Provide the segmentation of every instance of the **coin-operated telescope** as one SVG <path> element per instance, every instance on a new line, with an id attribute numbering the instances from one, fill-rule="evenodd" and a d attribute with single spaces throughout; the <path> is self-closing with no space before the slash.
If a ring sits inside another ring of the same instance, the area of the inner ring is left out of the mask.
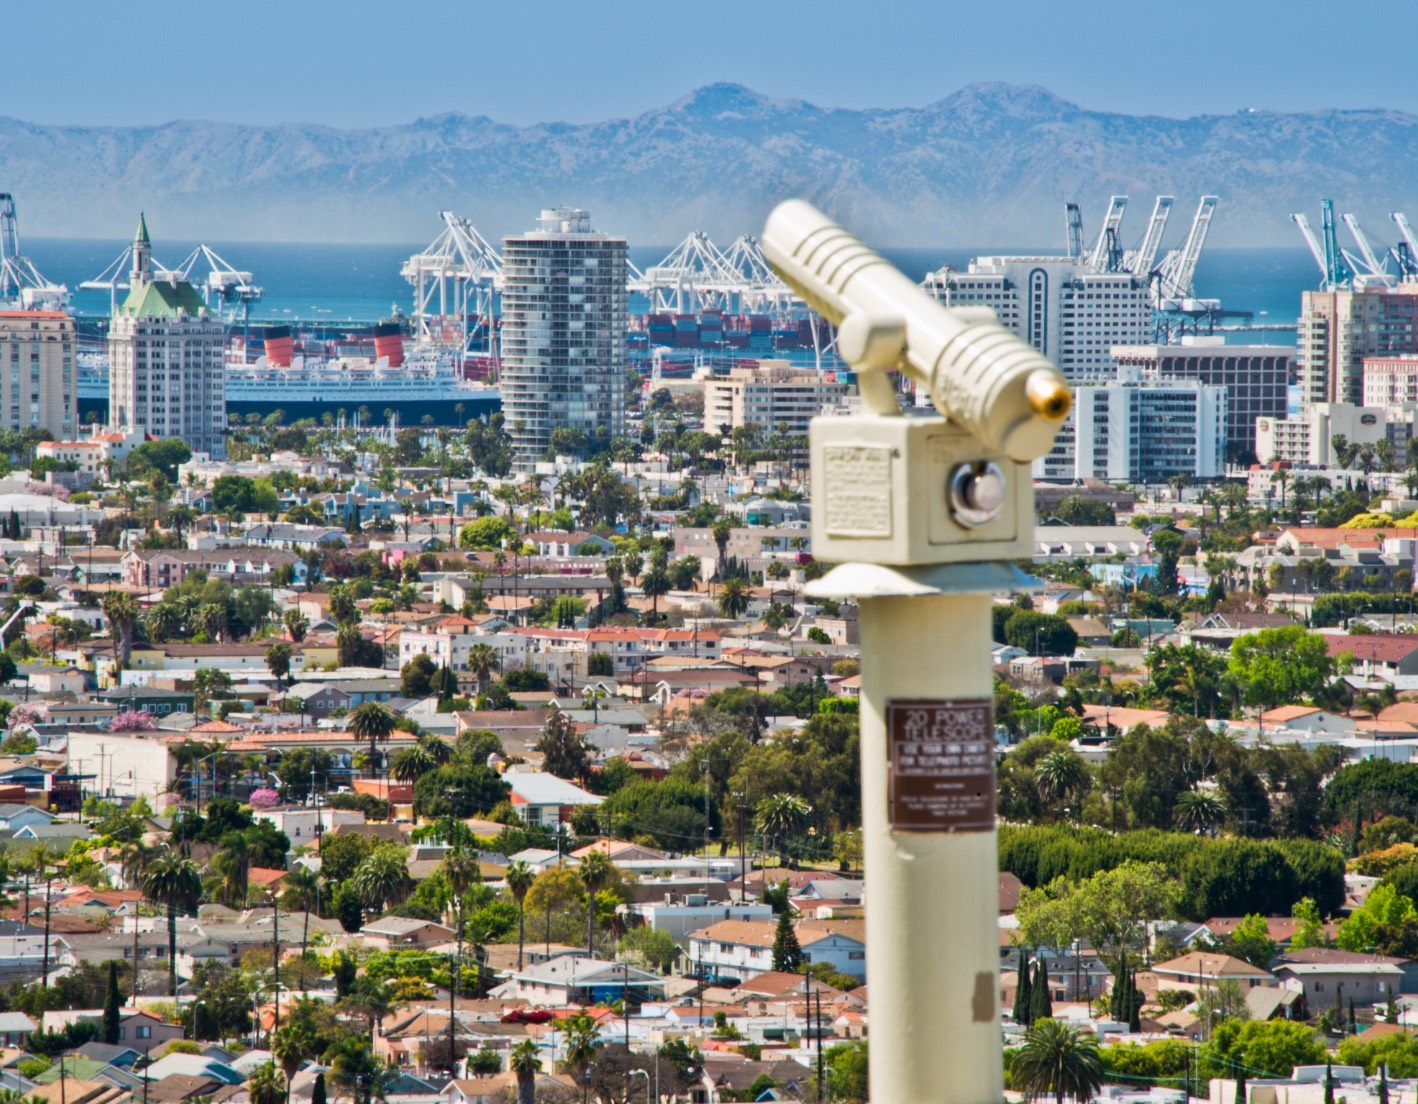
<path id="1" fill-rule="evenodd" d="M 861 393 L 875 416 L 815 418 L 811 431 L 814 556 L 829 561 L 865 560 L 896 566 L 1028 557 L 1032 545 L 1033 507 L 1029 463 L 1047 452 L 1072 403 L 1067 383 L 1054 365 L 998 323 L 989 308 L 946 308 L 931 298 L 892 265 L 804 201 L 788 201 L 772 211 L 761 240 L 765 256 L 788 285 L 837 327 L 839 352 L 859 373 Z M 902 418 L 888 374 L 895 369 L 926 387 L 941 418 Z"/>
<path id="2" fill-rule="evenodd" d="M 1072 403 L 1065 379 L 1047 359 L 1002 327 L 988 309 L 946 309 L 892 266 L 805 202 L 791 200 L 772 212 L 761 240 L 766 257 L 790 288 L 837 326 L 839 352 L 857 371 L 869 414 L 814 418 L 810 428 L 813 555 L 840 565 L 805 589 L 809 596 L 859 601 L 862 667 L 860 706 L 863 845 L 866 876 L 866 968 L 873 998 L 869 1099 L 894 1104 L 997 1104 L 1003 1093 L 998 1011 L 998 947 L 991 610 L 995 593 L 1035 586 L 1012 562 L 1033 555 L 1034 515 L 1030 463 L 1047 452 Z M 903 417 L 888 373 L 900 371 L 928 390 L 938 414 Z"/>

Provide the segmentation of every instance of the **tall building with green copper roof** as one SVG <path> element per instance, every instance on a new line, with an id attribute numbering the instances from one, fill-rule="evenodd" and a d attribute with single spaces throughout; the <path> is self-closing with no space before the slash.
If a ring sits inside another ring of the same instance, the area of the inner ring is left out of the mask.
<path id="1" fill-rule="evenodd" d="M 223 354 L 226 328 L 190 283 L 153 269 L 151 247 L 145 216 L 141 214 L 132 248 L 129 292 L 112 317 L 109 338 L 110 368 L 110 423 L 116 428 L 138 428 L 155 437 L 185 439 L 195 452 L 224 457 L 226 418 Z"/>

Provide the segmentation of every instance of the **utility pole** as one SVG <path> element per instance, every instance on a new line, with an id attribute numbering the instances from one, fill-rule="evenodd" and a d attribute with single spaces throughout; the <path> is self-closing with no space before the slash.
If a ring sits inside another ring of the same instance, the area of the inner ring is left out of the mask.
<path id="1" fill-rule="evenodd" d="M 862 675 L 860 716 L 863 846 L 867 870 L 867 953 L 874 991 L 869 1098 L 892 1104 L 974 1104 L 1003 1098 L 1003 1069 L 999 1044 L 997 887 L 991 610 L 995 593 L 1038 588 L 1014 563 L 1034 554 L 1033 462 L 1048 452 L 1073 400 L 1059 370 L 984 311 L 946 308 L 923 294 L 916 284 L 805 202 L 788 201 L 772 212 L 760 241 L 768 261 L 789 286 L 837 327 L 839 351 L 857 372 L 867 414 L 814 418 L 810 429 L 813 554 L 840 565 L 805 589 L 806 596 L 859 602 Z M 930 393 L 939 416 L 903 418 L 892 372 Z M 920 956 L 925 925 L 952 933 L 952 954 Z"/>

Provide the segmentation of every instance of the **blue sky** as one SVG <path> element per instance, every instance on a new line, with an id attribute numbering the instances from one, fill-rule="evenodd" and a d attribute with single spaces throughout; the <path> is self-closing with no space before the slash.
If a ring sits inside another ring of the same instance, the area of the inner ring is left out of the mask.
<path id="1" fill-rule="evenodd" d="M 1367 17 L 1346 18 L 1330 0 L 1196 0 L 1186 5 L 1089 0 L 857 0 L 662 0 L 652 3 L 617 0 L 513 0 L 437 3 L 414 0 L 248 0 L 236 5 L 153 0 L 140 5 L 63 0 L 5 7 L 5 91 L 0 113 L 39 123 L 148 124 L 184 117 L 260 123 L 299 121 L 353 127 L 393 123 L 454 110 L 509 122 L 586 121 L 636 114 L 711 81 L 735 81 L 772 95 L 796 96 L 830 107 L 906 106 L 927 104 L 974 80 L 1040 84 L 1088 109 L 1184 116 L 1254 107 L 1282 110 L 1371 107 L 1418 111 L 1418 83 L 1401 75 L 1403 61 L 1383 44 L 1411 51 L 1418 38 L 1418 4 L 1403 0 Z"/>

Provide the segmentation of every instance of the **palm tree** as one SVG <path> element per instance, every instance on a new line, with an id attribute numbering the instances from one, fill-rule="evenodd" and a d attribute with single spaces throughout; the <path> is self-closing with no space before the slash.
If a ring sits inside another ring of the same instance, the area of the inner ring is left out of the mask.
<path id="1" fill-rule="evenodd" d="M 487 679 L 491 672 L 498 664 L 498 654 L 490 644 L 480 643 L 470 647 L 467 662 L 468 670 L 477 676 L 479 693 L 485 692 Z"/>
<path id="2" fill-rule="evenodd" d="M 303 641 L 309 628 L 309 619 L 297 609 L 290 609 L 284 615 L 283 622 L 286 630 L 293 642 L 298 644 Z"/>
<path id="3" fill-rule="evenodd" d="M 671 587 L 668 571 L 663 554 L 657 554 L 650 567 L 641 580 L 641 593 L 652 598 L 652 625 L 658 622 L 658 598 L 668 593 Z"/>
<path id="4" fill-rule="evenodd" d="M 330 1065 L 329 1079 L 337 1093 L 347 1093 L 355 1104 L 371 1104 L 373 1100 L 385 1101 L 388 1087 L 395 1074 L 374 1057 L 368 1041 L 360 1037 L 350 1036 L 328 1049 L 322 1059 Z"/>
<path id="5" fill-rule="evenodd" d="M 176 997 L 176 935 L 178 910 L 189 912 L 195 909 L 202 893 L 200 872 L 192 860 L 169 850 L 155 858 L 147 867 L 143 876 L 142 891 L 149 900 L 166 908 L 168 918 L 169 978 L 169 995 Z"/>
<path id="6" fill-rule="evenodd" d="M 117 591 L 104 594 L 101 604 L 103 614 L 109 622 L 110 632 L 113 639 L 117 662 L 122 667 L 126 667 L 131 656 L 134 630 L 138 622 L 139 616 L 138 607 L 134 597 Z"/>
<path id="7" fill-rule="evenodd" d="M 592 851 L 583 858 L 578 870 L 578 875 L 587 894 L 587 943 L 588 953 L 593 952 L 597 893 L 612 877 L 613 867 L 604 851 Z"/>
<path id="8" fill-rule="evenodd" d="M 535 879 L 535 874 L 529 864 L 522 860 L 516 860 L 509 865 L 504 876 L 505 884 L 516 902 L 518 907 L 518 970 L 523 969 L 524 927 L 524 913 L 525 899 Z"/>
<path id="9" fill-rule="evenodd" d="M 308 947 L 310 911 L 319 905 L 320 893 L 320 884 L 318 875 L 304 865 L 295 864 L 281 881 L 282 890 L 281 903 L 287 911 L 304 910 L 304 928 L 302 942 L 302 961 L 304 961 Z"/>
<path id="10" fill-rule="evenodd" d="M 392 757 L 389 768 L 389 776 L 402 781 L 415 781 L 438 767 L 437 762 L 426 747 L 420 742 L 402 749 Z"/>
<path id="11" fill-rule="evenodd" d="M 509 1069 L 517 1075 L 517 1104 L 535 1104 L 535 1081 L 537 1074 L 541 1072 L 541 1059 L 536 1044 L 530 1039 L 526 1039 L 513 1048 L 509 1057 Z"/>
<path id="12" fill-rule="evenodd" d="M 1047 802 L 1075 796 L 1086 786 L 1089 777 L 1087 768 L 1080 756 L 1068 749 L 1060 749 L 1045 756 L 1035 767 L 1035 778 L 1041 795 Z"/>
<path id="13" fill-rule="evenodd" d="M 406 854 L 402 846 L 386 845 L 378 848 L 357 867 L 350 880 L 351 887 L 367 908 L 374 912 L 381 912 L 386 906 L 401 904 L 413 893 L 415 883 L 408 871 Z"/>
<path id="14" fill-rule="evenodd" d="M 173 603 L 163 602 L 149 610 L 143 617 L 143 623 L 149 638 L 157 642 L 165 642 L 182 630 L 183 622 L 180 612 Z"/>
<path id="15" fill-rule="evenodd" d="M 284 1093 L 288 1092 L 288 1085 L 283 1080 L 281 1073 L 274 1062 L 269 1061 L 257 1067 L 250 1075 L 245 1085 L 251 1104 L 280 1104 Z"/>
<path id="16" fill-rule="evenodd" d="M 226 629 L 228 622 L 228 611 L 222 603 L 211 602 L 202 604 L 197 611 L 196 616 L 199 627 L 206 635 L 210 641 L 217 641 Z"/>
<path id="17" fill-rule="evenodd" d="M 359 622 L 351 620 L 342 623 L 336 628 L 335 638 L 338 654 L 340 666 L 350 666 L 353 662 L 356 652 L 363 640 Z"/>
<path id="18" fill-rule="evenodd" d="M 804 826 L 812 810 L 806 801 L 797 795 L 786 793 L 778 793 L 765 798 L 758 804 L 755 815 L 755 828 L 767 839 L 777 840 L 781 865 L 788 866 L 787 842 Z"/>
<path id="19" fill-rule="evenodd" d="M 264 655 L 268 668 L 278 680 L 278 688 L 290 674 L 291 670 L 292 653 L 289 645 L 282 641 L 276 640 L 267 647 Z"/>
<path id="20" fill-rule="evenodd" d="M 250 856 L 247 838 L 240 831 L 231 831 L 222 836 L 219 849 L 213 857 L 211 864 L 213 871 L 223 878 L 223 901 L 229 908 L 239 909 L 245 907 L 249 883 Z"/>
<path id="21" fill-rule="evenodd" d="M 283 1072 L 287 1104 L 289 1104 L 290 1084 L 295 1074 L 306 1060 L 314 1054 L 317 1043 L 313 1029 L 308 1021 L 291 1018 L 274 1032 L 271 1041 L 271 1049 Z M 252 1104 L 257 1104 L 253 1095 Z"/>
<path id="22" fill-rule="evenodd" d="M 1053 1092 L 1057 1104 L 1062 1104 L 1066 1095 L 1083 1102 L 1101 1087 L 1104 1068 L 1098 1052 L 1098 1038 L 1087 1029 L 1073 1029 L 1053 1019 L 1042 1019 L 1030 1026 L 1023 1045 L 1016 1054 L 1010 1069 L 1011 1087 L 1016 1091 L 1036 1095 Z"/>
<path id="23" fill-rule="evenodd" d="M 357 707 L 350 715 L 347 727 L 350 733 L 359 739 L 369 739 L 369 767 L 372 775 L 377 761 L 376 744 L 378 740 L 386 739 L 395 728 L 396 719 L 393 713 L 384 704 L 377 702 L 367 702 Z"/>
<path id="24" fill-rule="evenodd" d="M 1226 817 L 1226 804 L 1219 795 L 1209 792 L 1189 791 L 1178 798 L 1174 808 L 1174 821 L 1178 827 L 1186 831 L 1214 833 Z"/>
<path id="25" fill-rule="evenodd" d="M 717 599 L 717 606 L 720 614 L 727 619 L 736 620 L 743 616 L 749 605 L 750 598 L 746 581 L 740 577 L 735 576 L 723 581 Z"/>

